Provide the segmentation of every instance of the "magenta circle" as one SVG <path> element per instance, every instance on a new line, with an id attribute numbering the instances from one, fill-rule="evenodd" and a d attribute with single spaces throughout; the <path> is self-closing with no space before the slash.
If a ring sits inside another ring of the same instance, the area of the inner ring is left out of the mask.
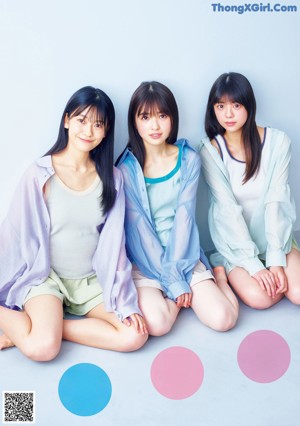
<path id="1" fill-rule="evenodd" d="M 252 333 L 245 337 L 245 338 L 239 346 L 237 358 L 240 369 L 248 378 L 256 382 L 263 383 L 269 383 L 279 379 L 287 370 L 289 366 L 291 357 L 289 346 L 285 340 L 278 334 L 272 331 L 266 330 L 260 330 Z"/>
<path id="2" fill-rule="evenodd" d="M 187 398 L 194 394 L 200 387 L 202 383 L 204 375 L 204 371 L 202 363 L 197 355 L 189 349 L 177 346 L 175 347 L 171 347 L 159 353 L 153 361 L 151 369 L 151 379 L 154 386 L 159 393 L 170 399 L 179 400 Z"/>

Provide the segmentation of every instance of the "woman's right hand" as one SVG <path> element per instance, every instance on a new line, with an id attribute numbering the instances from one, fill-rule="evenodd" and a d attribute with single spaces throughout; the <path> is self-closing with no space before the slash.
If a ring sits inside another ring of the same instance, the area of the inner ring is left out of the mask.
<path id="1" fill-rule="evenodd" d="M 135 314 L 132 314 L 128 317 L 123 320 L 123 322 L 126 326 L 130 327 L 132 323 L 137 333 L 140 334 L 145 335 L 143 334 L 148 334 L 146 323 L 143 317 L 137 313 L 133 313 Z"/>
<path id="2" fill-rule="evenodd" d="M 263 290 L 267 292 L 268 296 L 273 298 L 276 296 L 277 290 L 277 285 L 276 280 L 272 272 L 271 272 L 267 269 L 263 269 L 254 274 L 253 277 L 258 283 L 259 285 Z"/>
<path id="3" fill-rule="evenodd" d="M 181 308 L 182 307 L 189 308 L 191 306 L 192 294 L 193 293 L 185 293 L 177 297 L 176 301 L 177 307 Z"/>

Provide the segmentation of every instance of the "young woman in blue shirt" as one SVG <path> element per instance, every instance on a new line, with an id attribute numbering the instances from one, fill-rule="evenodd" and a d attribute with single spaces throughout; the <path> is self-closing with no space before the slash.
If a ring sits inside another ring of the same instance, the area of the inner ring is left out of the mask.
<path id="1" fill-rule="evenodd" d="M 131 99 L 128 115 L 129 144 L 117 164 L 123 173 L 126 204 L 125 219 L 126 246 L 130 259 L 133 263 L 133 278 L 137 288 L 140 304 L 150 335 L 163 335 L 171 329 L 181 308 L 192 308 L 203 323 L 217 330 L 224 331 L 233 327 L 237 319 L 238 311 L 237 301 L 227 282 L 215 281 L 209 264 L 200 246 L 198 230 L 195 220 L 196 195 L 200 170 L 200 157 L 184 138 L 177 141 L 178 125 L 178 111 L 175 99 L 171 91 L 160 82 L 143 82 L 134 93 Z"/>
<path id="2" fill-rule="evenodd" d="M 25 173 L 18 187 L 7 216 L 0 228 L 0 301 L 0 328 L 5 334 L 0 337 L 0 349 L 15 345 L 28 357 L 37 361 L 48 361 L 58 354 L 63 339 L 99 348 L 121 351 L 130 351 L 140 348 L 148 338 L 144 320 L 138 307 L 137 294 L 131 275 L 131 265 L 125 253 L 124 222 L 125 205 L 122 176 L 119 170 L 113 167 L 114 133 L 115 114 L 112 102 L 102 90 L 87 86 L 77 91 L 69 100 L 63 113 L 57 141 L 45 156 L 32 165 Z M 63 305 L 67 312 L 86 317 L 80 320 L 63 319 Z"/>
<path id="3" fill-rule="evenodd" d="M 284 295 L 296 304 L 300 304 L 300 253 L 293 237 L 292 227 L 296 217 L 295 208 L 288 181 L 290 158 L 290 140 L 285 133 L 273 128 L 264 128 L 257 126 L 255 121 L 256 103 L 252 88 L 246 77 L 238 73 L 224 73 L 216 80 L 211 89 L 206 110 L 205 125 L 207 136 L 202 142 L 200 150 L 204 174 L 210 190 L 209 227 L 217 252 L 211 256 L 212 265 L 223 265 L 226 269 L 229 281 L 235 291 L 246 304 L 257 309 L 268 308 L 280 300 Z"/>

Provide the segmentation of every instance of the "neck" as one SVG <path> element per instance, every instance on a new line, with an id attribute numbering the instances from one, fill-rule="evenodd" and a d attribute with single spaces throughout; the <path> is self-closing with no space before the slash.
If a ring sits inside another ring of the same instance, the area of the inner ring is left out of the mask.
<path id="1" fill-rule="evenodd" d="M 56 154 L 60 161 L 64 163 L 65 166 L 68 166 L 72 168 L 76 171 L 83 172 L 85 172 L 89 170 L 93 162 L 90 157 L 89 152 L 76 151 L 69 147 L 71 146 L 69 144 L 64 150 L 57 154 Z"/>
<path id="2" fill-rule="evenodd" d="M 147 160 L 155 160 L 166 156 L 169 150 L 169 146 L 166 141 L 164 144 L 161 144 L 156 146 L 148 144 L 144 144 L 146 155 Z"/>
<path id="3" fill-rule="evenodd" d="M 243 146 L 242 131 L 243 130 L 239 130 L 239 131 L 233 133 L 231 132 L 226 132 L 225 131 L 224 136 L 226 139 L 227 143 L 228 143 L 237 147 L 239 147 Z"/>

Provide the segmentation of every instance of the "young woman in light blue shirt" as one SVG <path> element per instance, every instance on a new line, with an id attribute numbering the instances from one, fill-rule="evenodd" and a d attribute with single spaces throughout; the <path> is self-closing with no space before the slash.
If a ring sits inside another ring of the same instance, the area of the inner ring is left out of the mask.
<path id="1" fill-rule="evenodd" d="M 178 124 L 178 109 L 173 95 L 167 87 L 157 82 L 146 82 L 141 84 L 132 96 L 128 112 L 129 142 L 127 148 L 119 160 L 118 166 L 123 173 L 126 204 L 125 219 L 126 247 L 130 258 L 133 263 L 133 278 L 138 291 L 140 306 L 146 321 L 148 331 L 152 335 L 163 335 L 171 329 L 181 307 L 192 308 L 203 323 L 217 330 L 224 331 L 233 327 L 237 319 L 238 311 L 237 301 L 227 282 L 215 282 L 210 266 L 200 246 L 198 230 L 195 220 L 196 193 L 200 171 L 200 157 L 185 139 L 177 140 Z"/>
<path id="2" fill-rule="evenodd" d="M 292 228 L 296 217 L 295 208 L 288 181 L 290 158 L 290 140 L 285 133 L 273 128 L 264 128 L 257 126 L 255 121 L 256 103 L 252 88 L 247 78 L 240 74 L 231 72 L 223 74 L 217 79 L 210 91 L 205 120 L 205 126 L 208 137 L 203 140 L 200 149 L 204 174 L 210 190 L 209 224 L 211 235 L 217 251 L 211 258 L 213 265 L 223 265 L 226 269 L 232 287 L 244 302 L 250 306 L 259 309 L 268 308 L 280 300 L 284 295 L 296 304 L 300 304 L 300 253 L 293 238 Z"/>
<path id="3" fill-rule="evenodd" d="M 124 222 L 125 205 L 122 176 L 119 170 L 113 167 L 114 127 L 115 116 L 112 102 L 102 90 L 87 86 L 77 91 L 68 102 L 62 116 L 57 142 L 47 153 L 26 171 L 17 189 L 7 217 L 2 224 L 0 231 L 0 328 L 5 334 L 0 336 L 0 349 L 15 345 L 28 357 L 37 361 L 48 361 L 58 354 L 63 339 L 94 347 L 119 351 L 132 351 L 142 346 L 147 339 L 147 330 L 138 305 L 137 294 L 131 275 L 131 265 L 125 253 Z M 81 321 L 63 317 L 63 309 L 70 313 L 82 316 Z"/>

